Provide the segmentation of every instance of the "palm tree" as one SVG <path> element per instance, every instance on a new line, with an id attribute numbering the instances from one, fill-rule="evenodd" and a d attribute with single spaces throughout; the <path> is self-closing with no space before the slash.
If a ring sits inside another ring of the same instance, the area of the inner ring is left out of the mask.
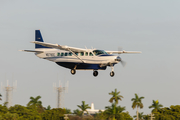
<path id="1" fill-rule="evenodd" d="M 116 88 L 114 92 L 113 90 L 110 94 L 109 92 L 109 95 L 112 95 L 112 99 L 111 97 L 109 101 L 110 103 L 114 103 L 112 102 L 115 101 L 115 107 L 118 103 L 118 100 L 122 100 L 123 99 L 120 99 L 124 97 L 118 94 L 120 94 L 120 90 L 118 93 Z"/>
<path id="2" fill-rule="evenodd" d="M 148 115 L 143 115 L 143 120 L 149 120 L 150 116 Z"/>
<path id="3" fill-rule="evenodd" d="M 115 103 L 114 103 L 110 106 L 105 107 L 105 109 L 106 109 L 104 113 L 109 116 L 107 117 L 110 118 L 115 116 L 116 117 L 117 116 L 125 110 L 125 107 L 123 107 L 119 106 L 115 107 Z M 114 115 L 114 107 L 116 112 Z"/>
<path id="4" fill-rule="evenodd" d="M 143 97 L 138 97 L 137 93 L 136 95 L 135 93 L 135 98 L 132 98 L 131 101 L 133 101 L 132 106 L 133 110 L 136 106 L 137 108 L 137 120 L 139 120 L 138 117 L 138 108 L 139 106 L 142 110 L 143 107 L 143 105 L 141 101 L 141 100 L 145 98 Z"/>
<path id="5" fill-rule="evenodd" d="M 31 105 L 35 107 L 36 106 L 41 106 L 42 104 L 42 102 L 38 100 L 42 97 L 40 96 L 35 97 L 37 98 L 31 97 L 29 98 L 31 99 L 27 105 L 27 106 L 31 106 Z"/>
<path id="6" fill-rule="evenodd" d="M 120 99 L 124 97 L 118 94 L 120 94 L 120 90 L 118 93 L 116 88 L 114 92 L 113 90 L 110 94 L 109 92 L 109 95 L 113 95 L 112 96 L 109 101 L 110 103 L 114 103 L 112 102 L 115 101 L 115 105 L 113 110 L 113 114 L 114 114 L 113 120 L 115 120 L 115 117 L 116 109 L 115 109 L 117 105 L 119 100 L 123 100 L 122 99 Z"/>
<path id="7" fill-rule="evenodd" d="M 82 105 L 80 106 L 81 105 L 77 105 L 82 111 L 82 116 L 84 116 L 84 111 L 86 111 L 88 113 L 87 109 L 90 108 L 88 109 L 92 108 L 87 105 L 89 104 L 85 104 L 85 101 L 82 101 Z"/>
<path id="8" fill-rule="evenodd" d="M 153 104 L 150 106 L 148 107 L 151 108 L 155 108 L 151 111 L 153 112 L 157 112 L 160 108 L 161 107 L 163 107 L 163 105 L 159 104 L 159 102 L 160 101 L 156 100 L 157 101 L 153 100 Z"/>
<path id="9" fill-rule="evenodd" d="M 143 112 L 139 113 L 138 114 L 138 116 L 139 120 L 144 120 L 143 116 L 144 118 Z M 132 117 L 136 118 L 135 120 L 137 120 L 137 119 L 137 115 L 136 115 Z"/>
<path id="10" fill-rule="evenodd" d="M 107 109 L 103 112 L 107 115 L 108 115 L 108 118 L 115 117 L 114 109 L 116 109 L 114 102 L 111 106 L 106 106 L 105 109 Z"/>

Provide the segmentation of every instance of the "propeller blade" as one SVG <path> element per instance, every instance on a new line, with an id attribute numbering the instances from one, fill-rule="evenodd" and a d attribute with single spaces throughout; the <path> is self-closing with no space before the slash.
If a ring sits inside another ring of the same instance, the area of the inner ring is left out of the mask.
<path id="1" fill-rule="evenodd" d="M 121 60 L 122 61 L 120 61 L 123 67 L 127 66 L 126 65 L 126 62 Z"/>

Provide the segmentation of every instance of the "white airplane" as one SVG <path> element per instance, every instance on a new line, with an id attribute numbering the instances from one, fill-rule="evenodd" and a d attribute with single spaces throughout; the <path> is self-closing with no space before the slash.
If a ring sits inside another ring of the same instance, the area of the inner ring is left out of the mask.
<path id="1" fill-rule="evenodd" d="M 111 67 L 111 69 L 110 76 L 113 77 L 115 73 L 114 72 L 114 65 L 120 62 L 121 62 L 123 66 L 125 64 L 120 57 L 116 55 L 111 55 L 114 54 L 133 53 L 142 53 L 138 51 L 107 51 L 96 49 L 84 49 L 66 46 L 66 45 L 53 44 L 49 43 L 45 43 L 42 38 L 40 30 L 35 30 L 35 41 L 31 42 L 34 43 L 35 43 L 35 50 L 23 50 L 21 51 L 30 52 L 34 52 L 37 57 L 42 58 L 47 60 L 52 61 L 61 66 L 67 68 L 71 69 L 71 74 L 73 74 L 73 76 L 76 72 L 76 70 L 93 70 L 93 75 L 96 76 L 98 75 L 98 70 L 106 70 L 107 66 Z"/>

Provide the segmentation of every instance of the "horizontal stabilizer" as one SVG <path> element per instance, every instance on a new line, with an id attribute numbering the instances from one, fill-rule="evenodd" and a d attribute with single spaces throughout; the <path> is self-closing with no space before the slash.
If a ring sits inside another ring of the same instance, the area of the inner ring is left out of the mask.
<path id="1" fill-rule="evenodd" d="M 21 50 L 19 51 L 30 52 L 34 52 L 39 53 L 43 53 L 43 51 L 31 50 Z"/>

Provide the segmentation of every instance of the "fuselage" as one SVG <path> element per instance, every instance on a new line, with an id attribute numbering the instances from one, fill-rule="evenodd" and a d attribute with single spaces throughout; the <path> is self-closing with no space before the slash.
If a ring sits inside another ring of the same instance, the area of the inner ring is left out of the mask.
<path id="1" fill-rule="evenodd" d="M 72 69 L 76 68 L 74 69 L 91 70 L 105 70 L 107 66 L 107 63 L 111 63 L 112 65 L 116 64 L 120 61 L 120 57 L 115 55 L 107 54 L 105 51 L 101 50 L 97 50 L 87 49 L 87 52 L 75 52 L 74 54 L 71 52 L 62 50 L 54 49 L 37 49 L 44 52 L 40 53 L 36 53 L 34 54 L 40 58 L 55 62 L 56 63 L 61 66 L 67 68 Z"/>

